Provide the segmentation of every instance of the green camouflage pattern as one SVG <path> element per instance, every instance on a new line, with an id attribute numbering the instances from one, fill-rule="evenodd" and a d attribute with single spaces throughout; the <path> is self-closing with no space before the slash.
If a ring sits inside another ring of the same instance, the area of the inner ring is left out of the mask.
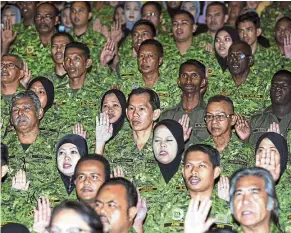
<path id="1" fill-rule="evenodd" d="M 177 121 L 182 118 L 183 115 L 186 114 L 189 116 L 190 120 L 190 127 L 192 127 L 192 132 L 190 137 L 185 147 L 187 149 L 190 143 L 191 144 L 195 144 L 199 143 L 203 141 L 209 137 L 209 134 L 207 130 L 206 124 L 204 120 L 205 110 L 205 106 L 204 108 L 203 104 L 199 104 L 190 112 L 185 111 L 183 108 L 182 103 L 181 103 L 176 106 L 176 107 L 165 110 L 161 115 L 159 120 L 168 119 L 172 119 Z"/>
<path id="2" fill-rule="evenodd" d="M 106 3 L 108 3 L 107 1 L 97 13 L 94 7 L 92 7 L 92 15 L 93 13 L 92 21 L 93 21 L 97 18 L 99 18 L 102 25 L 106 25 L 110 30 L 110 27 L 113 22 L 114 12 L 115 8 L 113 7 L 109 4 Z"/>
<path id="3" fill-rule="evenodd" d="M 220 159 L 221 175 L 231 177 L 232 174 L 239 169 L 251 167 L 255 165 L 255 156 L 253 148 L 247 143 L 242 142 L 234 132 L 233 132 L 230 140 L 227 147 L 221 152 L 220 153 Z M 211 145 L 212 147 L 216 148 L 215 144 L 211 135 L 208 139 L 203 142 L 203 144 Z"/>

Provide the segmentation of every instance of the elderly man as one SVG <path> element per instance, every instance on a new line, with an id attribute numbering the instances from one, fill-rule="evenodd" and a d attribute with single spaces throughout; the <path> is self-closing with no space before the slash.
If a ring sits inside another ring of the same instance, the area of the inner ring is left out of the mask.
<path id="1" fill-rule="evenodd" d="M 3 222 L 10 221 L 19 222 L 28 226 L 32 225 L 33 215 L 29 214 L 35 205 L 34 201 L 38 196 L 47 195 L 51 195 L 55 192 L 53 186 L 58 176 L 55 166 L 55 158 L 53 150 L 57 134 L 50 131 L 40 129 L 40 120 L 43 115 L 43 110 L 36 94 L 32 91 L 25 91 L 17 94 L 11 101 L 11 121 L 16 131 L 9 131 L 3 142 L 9 146 L 11 175 L 15 175 L 16 171 L 21 169 L 25 171 L 21 177 L 21 179 L 17 179 L 17 187 L 26 190 L 28 186 L 27 184 L 30 180 L 30 183 L 28 191 L 11 190 L 11 176 L 3 186 L 2 189 L 5 199 L 2 203 Z"/>
<path id="2" fill-rule="evenodd" d="M 271 174 L 266 170 L 262 168 L 248 168 L 237 171 L 232 178 L 230 184 L 230 208 L 233 215 L 237 222 L 239 223 L 243 233 L 259 232 L 271 232 L 269 233 L 278 232 L 279 216 L 279 204 L 276 193 L 275 185 Z"/>

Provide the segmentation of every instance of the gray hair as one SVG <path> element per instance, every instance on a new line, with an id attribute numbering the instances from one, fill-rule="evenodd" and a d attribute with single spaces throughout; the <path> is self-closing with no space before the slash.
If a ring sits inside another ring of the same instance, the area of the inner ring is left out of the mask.
<path id="1" fill-rule="evenodd" d="M 272 219 L 276 225 L 280 228 L 278 219 L 279 211 L 279 203 L 277 197 L 275 188 L 275 184 L 271 174 L 266 169 L 257 167 L 253 167 L 253 168 L 240 169 L 235 173 L 233 175 L 230 182 L 230 208 L 233 215 L 234 213 L 234 198 L 236 187 L 237 184 L 240 179 L 247 176 L 255 176 L 260 178 L 264 180 L 265 186 L 265 190 L 267 194 L 268 197 L 267 210 L 271 211 L 271 215 Z"/>
<path id="2" fill-rule="evenodd" d="M 32 100 L 34 104 L 34 106 L 36 110 L 36 114 L 38 115 L 40 108 L 41 110 L 41 105 L 40 101 L 38 97 L 33 91 L 29 90 L 26 91 L 22 92 L 21 92 L 17 94 L 17 95 L 12 98 L 11 103 L 11 111 L 12 109 L 12 108 L 17 100 L 24 98 L 28 98 Z"/>

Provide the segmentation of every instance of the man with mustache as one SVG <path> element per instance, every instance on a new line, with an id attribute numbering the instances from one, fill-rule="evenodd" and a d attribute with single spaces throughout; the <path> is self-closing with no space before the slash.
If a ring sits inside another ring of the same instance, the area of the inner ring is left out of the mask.
<path id="1" fill-rule="evenodd" d="M 160 120 L 167 119 L 172 119 L 177 121 L 183 117 L 184 113 L 188 115 L 190 119 L 190 127 L 192 127 L 192 133 L 186 148 L 191 144 L 195 144 L 206 139 L 209 136 L 204 120 L 203 120 L 205 108 L 203 105 L 203 101 L 201 95 L 201 90 L 206 88 L 207 83 L 206 76 L 206 67 L 200 62 L 196 60 L 191 59 L 181 64 L 179 72 L 179 77 L 177 80 L 178 85 L 182 92 L 182 98 L 180 103 L 176 106 L 172 108 L 165 110 L 161 115 Z"/>
<path id="2" fill-rule="evenodd" d="M 97 193 L 100 188 L 102 184 L 110 179 L 110 166 L 108 160 L 103 156 L 96 154 L 92 154 L 83 157 L 79 160 L 75 168 L 75 177 L 76 193 L 79 200 L 88 204 L 93 208 L 95 207 Z"/>
<path id="3" fill-rule="evenodd" d="M 14 96 L 11 101 L 11 122 L 15 130 L 8 129 L 7 134 L 3 141 L 5 144 L 9 145 L 9 159 L 11 171 L 6 183 L 2 186 L 2 191 L 5 195 L 5 203 L 2 201 L 2 218 L 4 222 L 18 222 L 30 227 L 33 222 L 33 217 L 30 213 L 35 205 L 34 200 L 41 196 L 49 196 L 54 200 L 54 185 L 58 176 L 55 166 L 55 158 L 53 150 L 56 142 L 57 134 L 51 131 L 40 129 L 40 120 L 43 115 L 43 110 L 37 95 L 33 91 L 29 91 L 21 92 Z M 26 180 L 30 180 L 28 191 L 11 190 L 12 177 L 19 168 L 26 172 Z"/>
<path id="4" fill-rule="evenodd" d="M 291 93 L 291 72 L 287 70 L 278 70 L 273 76 L 271 83 L 270 92 L 271 106 L 267 108 L 261 113 L 254 115 L 251 119 L 251 126 L 252 132 L 249 141 L 252 145 L 255 145 L 258 139 L 263 133 L 268 132 L 268 130 L 273 124 L 277 124 L 277 128 L 278 132 L 284 136 L 288 140 L 288 144 L 291 152 Z"/>
<path id="5" fill-rule="evenodd" d="M 244 117 L 234 113 L 234 106 L 232 100 L 226 96 L 219 95 L 209 98 L 204 117 L 208 131 L 211 136 L 202 143 L 210 145 L 218 150 L 220 154 L 221 168 L 221 173 L 225 176 L 231 176 L 233 172 L 241 168 L 251 167 L 254 163 L 253 149 L 246 143 L 240 140 L 239 137 L 245 139 L 250 135 L 250 130 Z M 232 131 L 233 127 L 236 131 L 236 133 Z"/>
<path id="6" fill-rule="evenodd" d="M 69 34 L 65 32 L 58 32 L 53 35 L 51 41 L 51 53 L 55 66 L 54 70 L 57 77 L 62 78 L 67 74 L 67 73 L 64 67 L 64 56 L 66 45 L 72 42 L 73 42 L 73 37 Z"/>

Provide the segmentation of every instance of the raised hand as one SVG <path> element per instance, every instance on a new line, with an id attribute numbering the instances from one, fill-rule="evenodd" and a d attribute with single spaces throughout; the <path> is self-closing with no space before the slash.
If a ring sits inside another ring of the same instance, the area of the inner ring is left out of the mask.
<path id="1" fill-rule="evenodd" d="M 23 87 L 26 88 L 27 88 L 29 81 L 30 83 L 31 76 L 31 72 L 28 68 L 28 65 L 25 61 L 23 64 L 23 70 L 24 74 L 23 78 L 21 78 L 20 82 Z"/>
<path id="2" fill-rule="evenodd" d="M 248 139 L 251 133 L 251 129 L 249 124 L 247 120 L 242 115 L 238 114 L 234 114 L 234 116 L 236 120 L 235 125 L 235 129 L 237 134 L 241 140 L 245 140 Z"/>
<path id="3" fill-rule="evenodd" d="M 2 28 L 1 37 L 1 46 L 2 50 L 1 54 L 3 54 L 8 53 L 9 47 L 13 42 L 16 38 L 17 34 L 16 32 L 12 30 L 12 24 L 10 20 L 6 20 L 5 22 L 4 20 L 4 27 Z"/>
<path id="4" fill-rule="evenodd" d="M 98 18 L 96 18 L 93 24 L 93 30 L 99 33 L 101 33 L 102 29 L 102 25 L 100 19 Z"/>
<path id="5" fill-rule="evenodd" d="M 219 181 L 218 184 L 218 197 L 228 202 L 229 202 L 230 198 L 229 195 L 229 178 L 226 176 L 221 176 Z"/>
<path id="6" fill-rule="evenodd" d="M 103 68 L 106 64 L 107 64 L 113 59 L 116 54 L 116 48 L 115 44 L 113 40 L 108 40 L 105 45 L 100 55 L 100 63 Z"/>
<path id="7" fill-rule="evenodd" d="M 280 161 L 279 156 L 275 156 L 275 153 L 277 153 L 269 148 L 265 149 L 267 150 L 262 150 L 258 149 L 256 155 L 256 166 L 264 168 L 270 172 L 275 182 L 279 179 L 280 175 Z"/>
<path id="8" fill-rule="evenodd" d="M 123 177 L 124 179 L 125 175 L 124 177 L 124 172 L 122 167 L 118 166 L 119 167 L 115 167 L 113 171 L 113 177 L 115 178 L 119 177 Z"/>
<path id="9" fill-rule="evenodd" d="M 141 198 L 139 190 L 137 188 L 138 197 L 137 210 L 137 214 L 134 220 L 133 227 L 136 231 L 136 232 L 140 233 L 143 232 L 143 224 L 147 214 L 147 208 L 146 199 Z"/>
<path id="10" fill-rule="evenodd" d="M 73 126 L 72 130 L 73 134 L 76 134 L 82 137 L 86 140 L 87 133 L 84 129 L 82 123 L 77 123 L 77 124 Z"/>
<path id="11" fill-rule="evenodd" d="M 107 26 L 106 25 L 102 25 L 101 30 L 101 34 L 107 38 L 108 41 L 110 38 L 110 32 Z"/>
<path id="12" fill-rule="evenodd" d="M 117 46 L 118 42 L 119 43 L 122 38 L 123 35 L 122 32 L 121 26 L 119 22 L 113 22 L 113 24 L 111 26 L 111 30 L 110 34 L 111 40 L 113 40 Z"/>
<path id="13" fill-rule="evenodd" d="M 16 174 L 12 179 L 12 188 L 19 190 L 27 191 L 29 187 L 30 181 L 27 181 L 26 174 L 27 173 L 23 170 L 19 170 Z"/>
<path id="14" fill-rule="evenodd" d="M 287 58 L 291 58 L 291 33 L 285 37 L 284 40 L 284 48 L 283 46 L 284 50 L 284 54 Z"/>
<path id="15" fill-rule="evenodd" d="M 110 125 L 108 114 L 106 113 L 100 113 L 100 121 L 98 116 L 96 116 L 96 142 L 104 142 L 104 143 L 108 141 L 112 136 L 113 132 L 113 127 L 111 123 Z"/>
<path id="16" fill-rule="evenodd" d="M 184 114 L 178 121 L 181 125 L 183 127 L 183 131 L 184 141 L 185 142 L 189 139 L 192 131 L 192 127 L 188 127 L 190 126 L 190 119 L 188 115 L 189 114 Z"/>
<path id="17" fill-rule="evenodd" d="M 275 123 L 277 122 L 272 122 L 274 123 L 271 123 L 269 129 L 268 127 L 268 132 L 274 132 L 280 134 L 280 129 L 279 124 Z"/>
<path id="18" fill-rule="evenodd" d="M 41 233 L 45 233 L 46 231 L 46 227 L 48 227 L 51 215 L 51 211 L 49 199 L 45 198 L 46 197 L 42 197 L 38 199 L 38 205 L 36 209 L 34 206 L 34 219 L 33 230 L 36 232 Z"/>
<path id="19" fill-rule="evenodd" d="M 207 216 L 210 210 L 212 203 L 212 201 L 208 199 L 203 199 L 201 202 L 199 195 L 195 199 L 191 199 L 189 205 L 184 224 L 184 233 L 194 233 L 192 232 L 198 233 L 202 233 L 208 230 L 210 227 L 215 221 L 213 218 L 207 219 Z"/>

